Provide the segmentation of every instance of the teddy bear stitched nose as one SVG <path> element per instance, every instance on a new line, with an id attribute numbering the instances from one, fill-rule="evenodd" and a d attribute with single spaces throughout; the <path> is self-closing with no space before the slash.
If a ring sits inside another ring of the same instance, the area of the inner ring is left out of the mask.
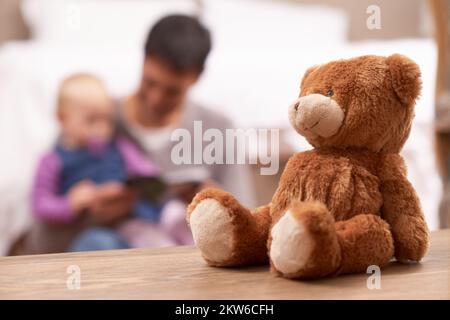
<path id="1" fill-rule="evenodd" d="M 299 121 L 299 124 L 303 130 L 308 131 L 313 129 L 319 124 L 322 119 L 322 117 L 318 117 L 317 115 L 313 115 L 303 114 L 305 115 L 301 117 Z"/>
<path id="2" fill-rule="evenodd" d="M 318 108 L 316 103 L 311 103 L 310 99 L 301 99 L 295 103 L 294 108 L 296 110 L 298 119 L 298 123 L 302 129 L 307 131 L 312 129 L 319 124 L 324 115 L 324 112 L 317 112 Z"/>
<path id="3" fill-rule="evenodd" d="M 311 95 L 304 96 L 295 101 L 292 107 L 292 119 L 294 126 L 305 133 L 310 132 L 327 138 L 337 132 L 343 120 L 343 113 L 337 102 L 320 94 L 309 94 Z"/>

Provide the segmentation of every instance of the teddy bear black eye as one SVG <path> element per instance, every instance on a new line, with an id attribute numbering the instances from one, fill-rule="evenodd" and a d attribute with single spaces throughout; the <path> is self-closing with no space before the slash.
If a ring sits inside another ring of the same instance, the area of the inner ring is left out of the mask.
<path id="1" fill-rule="evenodd" d="M 334 92 L 332 88 L 330 88 L 327 92 L 326 96 L 328 97 L 332 97 L 334 94 Z"/>

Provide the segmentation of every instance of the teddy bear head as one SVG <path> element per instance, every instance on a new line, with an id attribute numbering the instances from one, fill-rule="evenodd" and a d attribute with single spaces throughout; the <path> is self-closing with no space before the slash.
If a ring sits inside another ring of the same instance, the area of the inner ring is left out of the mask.
<path id="1" fill-rule="evenodd" d="M 363 148 L 376 152 L 399 152 L 406 140 L 409 134 L 414 113 L 415 100 L 419 96 L 421 88 L 421 80 L 419 66 L 407 57 L 397 54 L 388 57 L 376 56 L 362 56 L 347 60 L 335 61 L 309 68 L 302 79 L 300 97 L 289 107 L 289 119 L 294 128 L 310 142 L 314 147 L 355 148 Z"/>

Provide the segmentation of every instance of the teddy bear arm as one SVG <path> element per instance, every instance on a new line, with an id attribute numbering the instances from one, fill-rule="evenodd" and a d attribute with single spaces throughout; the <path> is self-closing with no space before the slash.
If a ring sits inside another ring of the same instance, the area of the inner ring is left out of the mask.
<path id="1" fill-rule="evenodd" d="M 379 169 L 380 189 L 383 199 L 383 205 L 381 209 L 382 218 L 389 223 L 394 240 L 395 248 L 395 256 L 398 261 L 420 261 L 426 253 L 429 242 L 429 233 L 420 204 L 420 202 L 413 187 L 406 177 L 406 167 L 403 160 L 400 155 L 394 154 L 383 158 Z"/>
<path id="2" fill-rule="evenodd" d="M 300 192 L 299 188 L 300 184 L 300 177 L 307 175 L 306 167 L 311 158 L 312 152 L 301 152 L 303 153 L 298 153 L 292 156 L 287 163 L 282 174 L 277 188 L 272 198 L 270 208 L 270 212 L 272 223 L 276 222 L 285 212 L 290 206 L 292 201 L 299 200 L 299 196 Z"/>

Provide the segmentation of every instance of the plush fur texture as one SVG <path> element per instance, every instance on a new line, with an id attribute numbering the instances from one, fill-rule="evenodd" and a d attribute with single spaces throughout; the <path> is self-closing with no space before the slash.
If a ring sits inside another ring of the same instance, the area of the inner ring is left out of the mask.
<path id="1" fill-rule="evenodd" d="M 236 266 L 270 262 L 272 271 L 287 278 L 308 279 L 347 273 L 365 272 L 369 265 L 385 266 L 393 257 L 402 262 L 420 261 L 428 249 L 429 234 L 416 193 L 406 176 L 406 167 L 399 153 L 409 134 L 414 114 L 414 106 L 421 89 L 420 71 L 417 65 L 406 57 L 396 54 L 388 57 L 366 56 L 332 62 L 308 69 L 301 82 L 301 95 L 289 108 L 289 118 L 294 128 L 307 139 L 315 149 L 293 155 L 288 162 L 271 203 L 252 212 L 242 206 L 232 195 L 217 189 L 208 189 L 197 194 L 188 209 L 187 221 L 192 222 L 192 214 L 198 214 L 197 206 L 207 199 L 214 199 L 221 205 L 220 210 L 231 219 L 217 219 L 228 223 L 219 227 L 232 235 L 232 250 L 219 261 L 212 261 L 204 255 L 207 262 L 214 266 Z M 219 222 L 209 219 L 207 223 L 196 225 L 194 234 L 205 234 Z M 220 247 L 221 237 L 210 237 L 196 245 Z"/>

